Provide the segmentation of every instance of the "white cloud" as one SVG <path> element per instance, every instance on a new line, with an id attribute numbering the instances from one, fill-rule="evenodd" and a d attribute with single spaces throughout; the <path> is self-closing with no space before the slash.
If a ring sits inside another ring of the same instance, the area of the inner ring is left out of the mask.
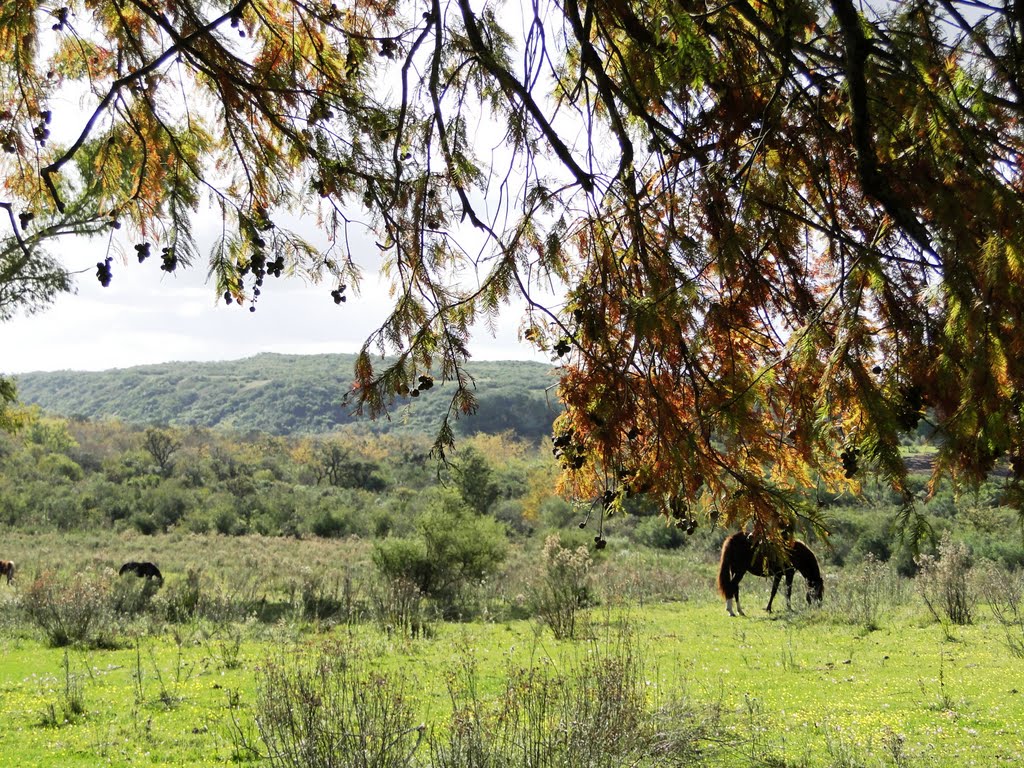
<path id="1" fill-rule="evenodd" d="M 185 270 L 173 275 L 160 274 L 156 258 L 142 264 L 113 262 L 113 282 L 104 289 L 90 272 L 79 277 L 77 294 L 59 297 L 55 305 L 45 312 L 0 324 L 0 373 L 52 370 L 102 370 L 173 361 L 211 361 L 243 358 L 263 352 L 306 354 L 355 352 L 384 319 L 390 303 L 387 288 L 375 273 L 367 273 L 360 296 L 350 295 L 345 303 L 336 306 L 330 295 L 332 284 L 310 285 L 297 278 L 268 278 L 255 310 L 220 302 L 200 269 Z M 475 359 L 497 360 L 510 359 L 548 360 L 516 338 L 522 309 L 510 307 L 502 316 L 496 337 L 480 327 L 470 347 Z"/>

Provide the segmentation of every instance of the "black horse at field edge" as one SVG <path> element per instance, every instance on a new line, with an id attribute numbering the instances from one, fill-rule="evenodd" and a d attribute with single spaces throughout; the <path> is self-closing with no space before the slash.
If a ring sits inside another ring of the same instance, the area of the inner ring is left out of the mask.
<path id="1" fill-rule="evenodd" d="M 784 560 L 772 554 L 769 549 L 742 531 L 731 535 L 723 542 L 717 581 L 718 592 L 725 598 L 727 611 L 730 616 L 735 616 L 731 605 L 735 599 L 737 612 L 744 616 L 739 599 L 739 583 L 747 571 L 759 576 L 774 578 L 766 611 L 771 612 L 772 604 L 782 578 L 786 578 L 786 594 L 787 608 L 791 609 L 791 592 L 795 572 L 799 571 L 807 583 L 806 599 L 809 605 L 822 602 L 824 583 L 818 562 L 812 551 L 802 541 L 793 540 L 786 547 Z"/>
<path id="2" fill-rule="evenodd" d="M 142 578 L 151 579 L 155 578 L 162 583 L 164 578 L 156 565 L 150 562 L 141 562 L 131 561 L 123 564 L 118 572 L 120 576 L 128 573 L 132 573 L 136 576 Z"/>

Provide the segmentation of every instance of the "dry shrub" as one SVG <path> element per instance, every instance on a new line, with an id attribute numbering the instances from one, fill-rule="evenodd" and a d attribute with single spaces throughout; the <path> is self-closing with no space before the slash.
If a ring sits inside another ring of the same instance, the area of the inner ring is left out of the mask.
<path id="1" fill-rule="evenodd" d="M 542 551 L 540 576 L 531 586 L 531 600 L 534 611 L 551 630 L 557 639 L 567 639 L 577 637 L 580 611 L 592 604 L 591 568 L 593 563 L 587 548 L 581 545 L 574 550 L 563 547 L 559 536 L 554 534 L 547 537 Z"/>
<path id="2" fill-rule="evenodd" d="M 916 579 L 918 590 L 931 614 L 943 627 L 948 623 L 960 626 L 970 624 L 973 619 L 973 611 L 977 601 L 977 591 L 973 589 L 970 576 L 971 562 L 967 546 L 961 542 L 954 542 L 947 533 L 942 536 L 938 549 L 938 556 L 920 555 L 915 559 L 920 571 Z"/>
<path id="3" fill-rule="evenodd" d="M 114 572 L 108 568 L 100 572 L 84 570 L 67 577 L 47 570 L 36 577 L 22 593 L 21 606 L 31 622 L 41 629 L 51 647 L 62 647 L 75 644 L 93 647 L 115 647 L 119 629 L 110 596 Z"/>
<path id="4" fill-rule="evenodd" d="M 709 740 L 721 733 L 716 711 L 696 711 L 680 696 L 659 704 L 653 701 L 634 632 L 626 625 L 620 625 L 618 635 L 587 643 L 576 659 L 558 666 L 542 661 L 525 668 L 511 667 L 506 671 L 504 691 L 492 700 L 480 696 L 475 661 L 464 656 L 448 676 L 448 688 L 453 710 L 449 723 L 431 731 L 431 768 L 462 768 L 466 766 L 533 766 L 537 768 L 617 768 L 621 766 L 680 766 L 697 764 Z"/>
<path id="5" fill-rule="evenodd" d="M 257 675 L 256 723 L 271 768 L 332 768 L 339 765 L 354 768 L 398 768 L 409 764 L 423 734 L 423 727 L 414 724 L 412 706 L 405 693 L 407 682 L 400 674 L 390 675 L 378 671 L 351 646 L 331 643 L 307 653 L 296 653 L 265 665 Z"/>
<path id="6" fill-rule="evenodd" d="M 891 563 L 882 562 L 869 552 L 860 564 L 846 567 L 840 580 L 831 591 L 830 604 L 830 613 L 835 619 L 844 623 L 862 626 L 869 630 L 877 629 L 884 610 L 900 603 L 902 599 L 902 591 L 899 577 Z"/>
<path id="7" fill-rule="evenodd" d="M 1006 643 L 1009 651 L 1015 658 L 1024 658 L 1024 572 L 1011 570 L 987 560 L 976 569 L 978 589 L 991 609 L 996 620 L 1004 630 Z"/>

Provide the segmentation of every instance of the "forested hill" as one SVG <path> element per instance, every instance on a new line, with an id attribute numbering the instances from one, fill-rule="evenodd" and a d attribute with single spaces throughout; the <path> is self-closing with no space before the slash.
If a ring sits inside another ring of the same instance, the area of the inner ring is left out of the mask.
<path id="1" fill-rule="evenodd" d="M 56 415 L 94 419 L 116 418 L 128 423 L 197 426 L 279 434 L 323 433 L 342 428 L 382 431 L 436 432 L 452 395 L 452 385 L 437 385 L 406 405 L 396 405 L 389 417 L 375 420 L 355 415 L 341 402 L 351 383 L 355 355 L 287 355 L 266 353 L 242 360 L 207 363 L 180 362 L 95 372 L 69 371 L 25 373 L 16 376 L 20 400 Z M 553 387 L 555 380 L 550 365 L 523 361 L 469 362 L 467 369 L 475 379 L 479 411 L 454 423 L 457 433 L 512 431 L 525 438 L 536 439 L 549 433 L 557 408 Z"/>

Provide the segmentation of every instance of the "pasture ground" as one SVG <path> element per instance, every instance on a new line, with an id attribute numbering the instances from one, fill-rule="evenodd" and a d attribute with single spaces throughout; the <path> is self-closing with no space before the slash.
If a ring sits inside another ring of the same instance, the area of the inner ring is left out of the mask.
<path id="1" fill-rule="evenodd" d="M 591 609 L 591 640 L 556 641 L 533 620 L 438 624 L 429 638 L 392 637 L 371 625 L 325 627 L 297 622 L 194 623 L 141 628 L 114 650 L 51 649 L 25 625 L 7 620 L 0 630 L 0 756 L 11 766 L 218 766 L 260 763 L 240 745 L 240 738 L 255 741 L 256 682 L 260 665 L 332 639 L 347 638 L 371 655 L 383 673 L 404 678 L 417 715 L 428 725 L 442 727 L 451 713 L 444 681 L 454 666 L 469 657 L 478 668 L 481 695 L 498 697 L 510 668 L 542 664 L 563 667 L 595 650 L 595 644 L 614 643 L 622 619 L 634 635 L 652 701 L 682 700 L 693 717 L 715 722 L 713 736 L 700 746 L 704 766 L 927 766 L 935 768 L 1024 764 L 1024 675 L 1003 641 L 1002 629 L 981 610 L 977 624 L 945 631 L 916 606 L 901 606 L 887 613 L 874 631 L 843 623 L 826 610 L 764 615 L 765 582 L 748 577 L 743 583 L 747 618 L 729 618 L 713 592 L 684 602 Z M 15 608 L 11 591 L 0 607 L 9 618 Z"/>

